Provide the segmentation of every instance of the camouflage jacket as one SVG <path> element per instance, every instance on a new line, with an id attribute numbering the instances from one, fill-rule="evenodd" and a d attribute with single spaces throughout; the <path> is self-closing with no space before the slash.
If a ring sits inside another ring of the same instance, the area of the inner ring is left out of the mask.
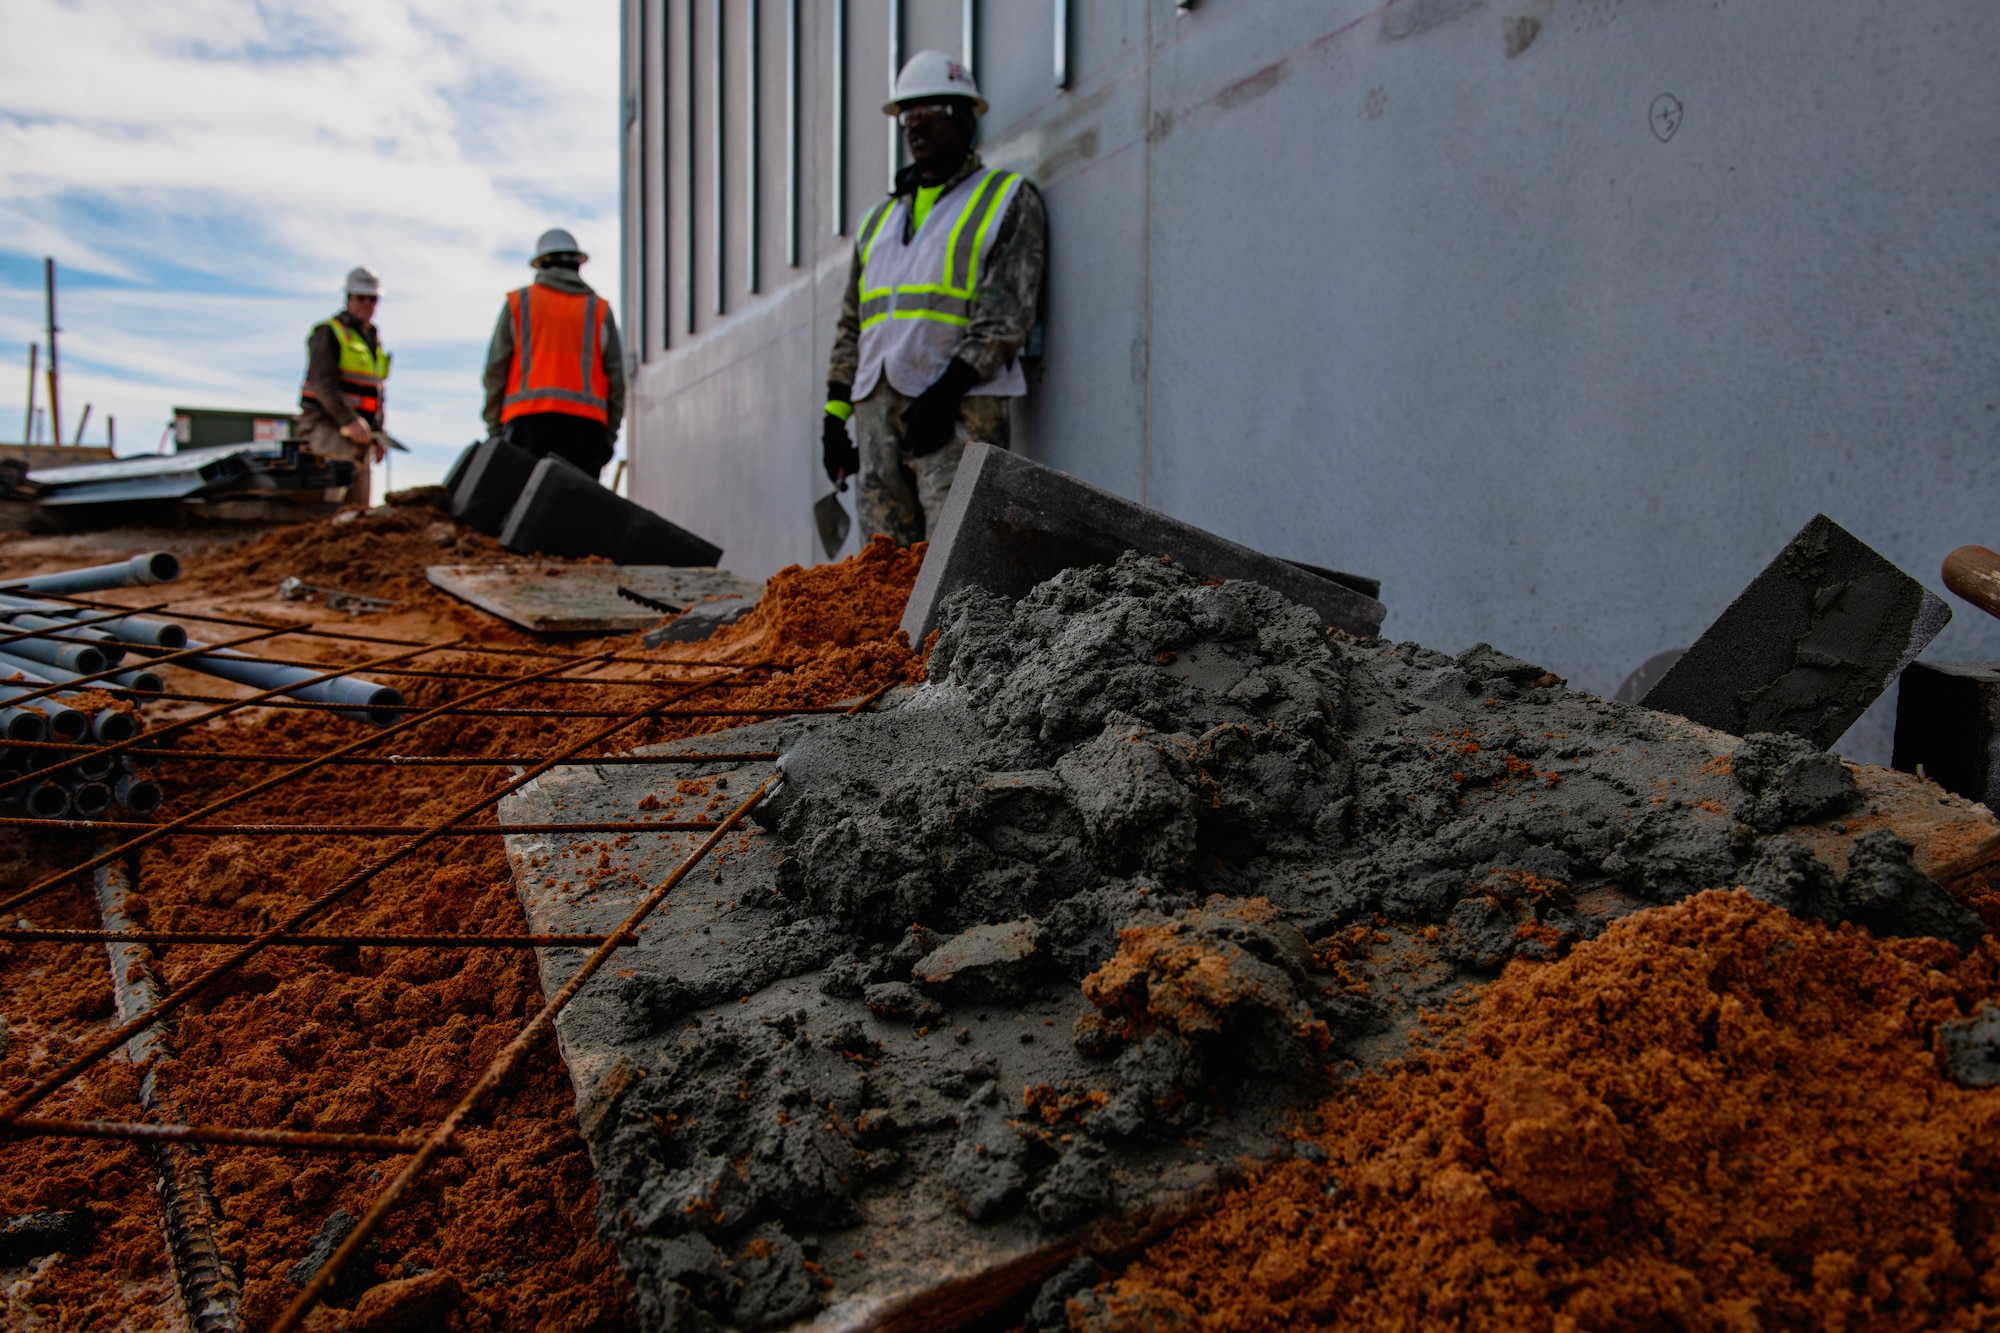
<path id="1" fill-rule="evenodd" d="M 982 261 L 969 324 L 954 354 L 977 370 L 982 381 L 995 375 L 1025 344 L 1038 318 L 1038 303 L 1046 257 L 1046 216 L 1042 199 L 1033 185 L 1024 180 L 1001 220 L 989 251 Z M 863 259 L 857 243 L 852 256 L 827 377 L 829 385 L 853 385 L 859 363 L 860 299 Z M 981 167 L 979 155 L 973 152 L 945 184 L 948 190 Z M 908 168 L 898 175 L 896 196 L 914 196 L 918 184 Z M 905 227 L 908 240 L 910 213 L 905 209 Z"/>

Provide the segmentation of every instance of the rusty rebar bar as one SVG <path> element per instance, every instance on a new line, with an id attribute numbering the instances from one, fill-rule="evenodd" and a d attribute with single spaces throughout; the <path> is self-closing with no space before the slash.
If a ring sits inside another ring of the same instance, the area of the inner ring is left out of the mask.
<path id="1" fill-rule="evenodd" d="M 370 663 L 346 667 L 256 693 L 194 717 L 180 720 L 149 732 L 142 732 L 128 739 L 107 744 L 36 771 L 18 775 L 0 782 L 0 791 L 58 772 L 77 761 L 105 756 L 115 756 L 131 749 L 143 739 L 158 740 L 243 707 L 255 706 L 274 696 L 357 671 L 371 670 L 376 665 L 421 655 L 436 648 L 407 651 Z M 326 704 L 337 711 L 352 710 L 353 704 Z M 396 729 L 398 724 L 376 730 L 377 736 Z M 449 646 L 457 641 L 446 641 L 438 647 Z"/>
<path id="2" fill-rule="evenodd" d="M 194 1143 L 275 1149 L 400 1154 L 416 1152 L 426 1140 L 413 1136 L 332 1133 L 119 1121 L 21 1118 L 0 1126 L 0 1133 L 34 1136 L 72 1137 L 170 1143 Z"/>
<path id="3" fill-rule="evenodd" d="M 430 825 L 268 823 L 262 824 L 189 825 L 172 828 L 167 836 L 344 836 L 373 838 L 416 835 L 430 830 Z M 538 833 L 553 834 L 611 833 L 707 832 L 716 826 L 713 820 L 687 821 L 615 821 L 481 825 L 444 830 L 436 836 L 456 838 Z M 12 816 L 0 818 L 0 828 L 22 828 L 40 831 L 91 832 L 147 830 L 164 827 L 148 821 L 42 819 Z"/>
<path id="4" fill-rule="evenodd" d="M 304 711 L 335 712 L 354 709 L 352 704 L 277 698 L 260 699 L 254 696 L 242 700 L 224 696 L 114 690 L 109 692 L 136 702 L 159 701 L 192 702 Z M 441 707 L 433 712 L 454 716 L 600 719 L 624 716 L 616 709 L 549 708 L 543 707 L 478 709 L 459 707 Z M 784 716 L 794 714 L 834 714 L 848 711 L 845 707 L 839 705 L 735 709 L 728 708 L 683 710 L 660 714 L 664 717 Z M 375 668 L 357 665 L 332 674 L 342 674 Z M 181 730 L 182 723 L 172 723 L 170 727 Z M 688 683 L 677 681 L 667 684 L 680 685 Z M 570 683 L 563 680 L 544 683 Z"/>
<path id="5" fill-rule="evenodd" d="M 663 658 L 618 654 L 609 659 L 617 662 L 648 665 L 725 666 L 748 669 L 764 668 L 790 670 L 793 664 L 770 661 L 742 662 L 701 659 Z M 389 646 L 418 646 L 418 641 L 370 635 L 326 628 L 302 621 L 287 631 L 296 634 Z M 581 659 L 576 655 L 540 649 L 473 644 L 466 651 L 502 656 Z M 228 617 L 182 609 L 173 611 L 177 619 L 244 628 L 269 628 L 265 623 L 237 617 Z M 78 596 L 36 593 L 37 598 L 71 603 L 80 607 L 113 610 L 125 615 L 141 614 L 137 610 Z M 163 604 L 157 609 L 172 609 L 172 604 Z M 619 637 L 623 635 L 608 634 L 603 637 Z"/>
<path id="6" fill-rule="evenodd" d="M 214 1193 L 205 1152 L 197 1143 L 154 1140 L 148 1145 L 155 1167 L 169 1253 L 189 1323 L 200 1333 L 241 1333 L 241 1290 L 237 1274 L 223 1262 L 217 1235 L 221 1214 Z M 160 993 L 150 950 L 142 945 L 114 940 L 105 942 L 116 1008 L 121 1020 L 156 1003 Z M 151 1028 L 133 1038 L 125 1050 L 130 1063 L 145 1070 L 139 1086 L 141 1109 L 156 1122 L 177 1122 L 183 1119 L 170 1093 L 160 1088 L 158 1067 L 178 1054 L 166 1033 Z M 129 863 L 114 860 L 98 868 L 93 877 L 100 922 L 107 934 L 133 929 L 129 903 L 133 873 Z"/>
<path id="7" fill-rule="evenodd" d="M 347 756 L 331 761 L 334 765 L 461 768 L 466 767 L 520 767 L 537 761 L 543 756 L 461 756 L 439 755 L 417 756 L 390 755 L 386 756 Z M 305 753 L 185 750 L 166 747 L 155 749 L 139 746 L 124 752 L 138 763 L 188 760 L 253 764 L 297 763 L 312 756 Z M 632 765 L 726 763 L 776 760 L 777 751 L 744 751 L 740 752 L 685 752 L 651 755 L 631 753 L 573 759 L 575 765 Z M 72 742 L 0 741 L 0 749 L 75 753 L 78 747 Z"/>
<path id="8" fill-rule="evenodd" d="M 52 875 L 0 902 L 1 913 L 115 857 L 139 849 L 172 831 L 277 786 L 327 763 L 333 758 L 358 751 L 440 715 L 435 708 L 378 730 L 323 755 L 314 757 L 285 772 L 266 778 L 152 829 L 80 865 Z M 471 694 L 470 699 L 489 697 L 515 686 L 535 683 L 540 676 L 568 669 L 567 664 L 560 664 L 541 673 L 531 673 L 510 685 L 497 685 Z"/>
<path id="9" fill-rule="evenodd" d="M 585 960 L 515 1038 L 497 1054 L 484 1073 L 418 1149 L 275 1324 L 270 1333 L 288 1333 L 299 1326 L 333 1284 L 345 1264 L 351 1262 L 434 1159 L 451 1145 L 460 1125 L 491 1094 L 526 1055 L 533 1044 L 552 1028 L 555 1017 L 612 955 L 610 945 L 599 947 Z M 646 896 L 615 932 L 619 937 L 634 932 L 666 897 L 782 778 L 775 773 L 742 803 L 655 888 Z"/>
<path id="10" fill-rule="evenodd" d="M 58 630 L 11 630 L 0 636 L 0 649 L 4 649 L 7 645 L 33 638 L 47 639 L 65 642 L 96 644 L 110 643 L 121 648 L 136 646 L 128 642 L 112 638 L 71 637 Z M 137 616 L 166 608 L 170 603 L 159 603 L 148 606 L 97 616 L 89 621 L 78 617 L 71 629 L 85 629 L 103 623 L 111 623 L 129 616 Z M 0 606 L 0 623 L 11 623 L 12 617 L 19 614 L 36 614 L 23 608 Z"/>
<path id="11" fill-rule="evenodd" d="M 373 947 L 498 948 L 593 947 L 614 939 L 607 934 L 537 934 L 492 936 L 353 933 L 294 935 L 268 941 L 271 947 Z M 120 943 L 155 945 L 246 944 L 259 937 L 247 932 L 170 932 L 0 927 L 0 941 L 73 944 Z M 619 947 L 635 945 L 637 940 L 624 940 Z"/>
<path id="12" fill-rule="evenodd" d="M 178 987 L 151 1009 L 83 1046 L 82 1051 L 0 1107 L 0 1127 L 10 1123 L 134 1036 L 179 1009 L 266 948 L 275 938 L 298 933 L 300 928 L 440 836 L 443 830 L 493 805 L 561 763 L 573 752 L 595 745 L 628 726 L 655 717 L 673 701 L 667 700 L 637 711 L 607 727 L 599 728 L 570 747 L 459 809 L 438 826 L 409 840 L 372 864 L 357 871 L 227 957 Z M 83 865 L 90 868 L 158 836 L 145 834 Z M 78 870 L 72 870 L 43 881 L 43 888 L 63 882 Z M 265 782 L 273 787 L 291 775 L 280 775 Z M 712 845 L 724 830 L 719 828 L 702 846 Z M 3 912 L 23 895 L 0 904 Z M 706 686 L 694 685 L 686 693 L 694 693 Z M 190 815 L 178 822 L 193 822 Z"/>
<path id="13" fill-rule="evenodd" d="M 171 651 L 149 661 L 148 665 L 170 663 L 184 658 L 209 654 L 281 636 L 292 631 L 281 629 L 268 629 L 261 633 L 242 637 L 221 643 Z M 39 687 L 12 699 L 10 703 L 16 705 L 122 674 L 132 668 L 118 663 L 98 672 L 77 675 L 64 682 Z M 363 668 L 347 667 L 331 674 L 338 675 Z"/>

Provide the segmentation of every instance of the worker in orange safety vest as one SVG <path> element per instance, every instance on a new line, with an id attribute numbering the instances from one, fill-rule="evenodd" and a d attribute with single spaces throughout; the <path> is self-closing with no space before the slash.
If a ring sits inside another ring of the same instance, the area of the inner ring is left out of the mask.
<path id="1" fill-rule="evenodd" d="M 556 454 L 595 477 L 611 458 L 623 414 L 626 388 L 621 341 L 609 304 L 580 277 L 579 268 L 588 258 L 570 232 L 556 227 L 541 234 L 530 263 L 537 271 L 532 284 L 509 293 L 490 340 L 484 379 L 487 429 L 537 458 Z"/>

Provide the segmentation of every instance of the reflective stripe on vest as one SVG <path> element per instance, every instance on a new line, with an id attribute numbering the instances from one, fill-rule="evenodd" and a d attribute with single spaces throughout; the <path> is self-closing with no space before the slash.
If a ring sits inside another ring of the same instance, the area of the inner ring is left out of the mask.
<path id="1" fill-rule="evenodd" d="M 339 349 L 338 376 L 343 397 L 354 411 L 372 416 L 379 416 L 382 406 L 383 384 L 389 373 L 392 356 L 378 346 L 371 350 L 364 335 L 337 317 L 329 317 L 314 328 L 327 327 L 334 333 Z M 309 383 L 300 390 L 302 399 L 318 400 Z"/>
<path id="2" fill-rule="evenodd" d="M 514 333 L 514 354 L 501 411 L 502 422 L 533 413 L 556 412 L 609 424 L 608 400 L 598 364 L 606 306 L 595 293 L 571 293 L 536 284 L 509 293 L 507 300 Z"/>
<path id="3" fill-rule="evenodd" d="M 905 240 L 909 202 L 900 196 L 883 202 L 866 216 L 856 234 L 861 259 L 859 364 L 854 391 L 857 401 L 865 397 L 885 374 L 896 389 L 910 396 L 920 392 L 944 369 L 970 322 L 984 254 L 1021 181 L 1018 174 L 980 168 L 937 200 L 924 222 Z M 1025 392 L 1025 380 L 1014 362 L 971 392 L 1012 396 Z"/>

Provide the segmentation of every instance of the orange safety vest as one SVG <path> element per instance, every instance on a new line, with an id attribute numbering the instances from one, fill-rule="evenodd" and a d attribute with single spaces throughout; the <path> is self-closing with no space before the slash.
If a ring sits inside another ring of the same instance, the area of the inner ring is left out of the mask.
<path id="1" fill-rule="evenodd" d="M 501 412 L 503 423 L 530 413 L 554 412 L 583 417 L 606 425 L 609 421 L 606 385 L 599 365 L 602 328 L 608 309 L 596 294 L 569 293 L 538 284 L 511 291 L 507 298 L 514 335 L 514 351 Z"/>

